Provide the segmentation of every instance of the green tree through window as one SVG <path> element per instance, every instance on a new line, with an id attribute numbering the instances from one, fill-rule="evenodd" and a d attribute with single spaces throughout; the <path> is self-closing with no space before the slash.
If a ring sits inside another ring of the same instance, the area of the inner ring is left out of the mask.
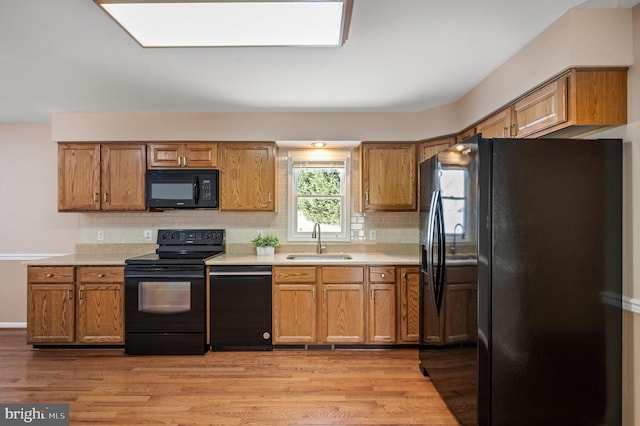
<path id="1" fill-rule="evenodd" d="M 298 175 L 297 186 L 298 200 L 298 210 L 303 213 L 305 220 L 315 223 L 335 225 L 340 224 L 340 210 L 341 204 L 340 199 L 334 197 L 341 195 L 341 190 L 340 173 L 334 169 L 300 169 Z"/>

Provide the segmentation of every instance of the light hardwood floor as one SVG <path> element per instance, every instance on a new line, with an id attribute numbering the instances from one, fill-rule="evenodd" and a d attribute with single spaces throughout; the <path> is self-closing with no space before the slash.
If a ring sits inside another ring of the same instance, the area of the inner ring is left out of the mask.
<path id="1" fill-rule="evenodd" d="M 171 425 L 452 425 L 458 424 L 428 379 L 420 374 L 416 349 L 308 351 L 300 350 L 276 350 L 272 352 L 210 352 L 203 356 L 126 356 L 118 349 L 33 349 L 27 344 L 24 330 L 0 330 L 0 403 L 69 403 L 71 425 L 92 424 L 131 425 L 136 424 Z"/>

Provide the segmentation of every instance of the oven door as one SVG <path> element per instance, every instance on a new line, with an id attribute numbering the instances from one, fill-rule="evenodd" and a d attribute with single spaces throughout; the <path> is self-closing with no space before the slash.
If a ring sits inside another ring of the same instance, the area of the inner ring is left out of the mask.
<path id="1" fill-rule="evenodd" d="M 125 333 L 204 333 L 206 325 L 205 307 L 206 303 L 204 265 L 125 266 Z"/>

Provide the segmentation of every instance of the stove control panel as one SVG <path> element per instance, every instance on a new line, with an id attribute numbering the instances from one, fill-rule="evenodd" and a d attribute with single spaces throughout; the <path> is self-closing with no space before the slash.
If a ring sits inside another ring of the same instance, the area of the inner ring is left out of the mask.
<path id="1" fill-rule="evenodd" d="M 172 230 L 158 230 L 157 243 L 162 246 L 167 245 L 221 245 L 225 244 L 225 230 L 217 229 L 174 229 Z"/>

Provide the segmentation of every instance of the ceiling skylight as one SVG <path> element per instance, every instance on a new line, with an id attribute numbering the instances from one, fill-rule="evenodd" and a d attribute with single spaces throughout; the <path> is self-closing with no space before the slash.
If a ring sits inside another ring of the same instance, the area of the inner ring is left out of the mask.
<path id="1" fill-rule="evenodd" d="M 353 0 L 299 1 L 180 1 L 169 2 L 158 0 L 93 0 L 143 47 L 212 47 L 235 46 L 341 46 L 346 39 Z"/>

